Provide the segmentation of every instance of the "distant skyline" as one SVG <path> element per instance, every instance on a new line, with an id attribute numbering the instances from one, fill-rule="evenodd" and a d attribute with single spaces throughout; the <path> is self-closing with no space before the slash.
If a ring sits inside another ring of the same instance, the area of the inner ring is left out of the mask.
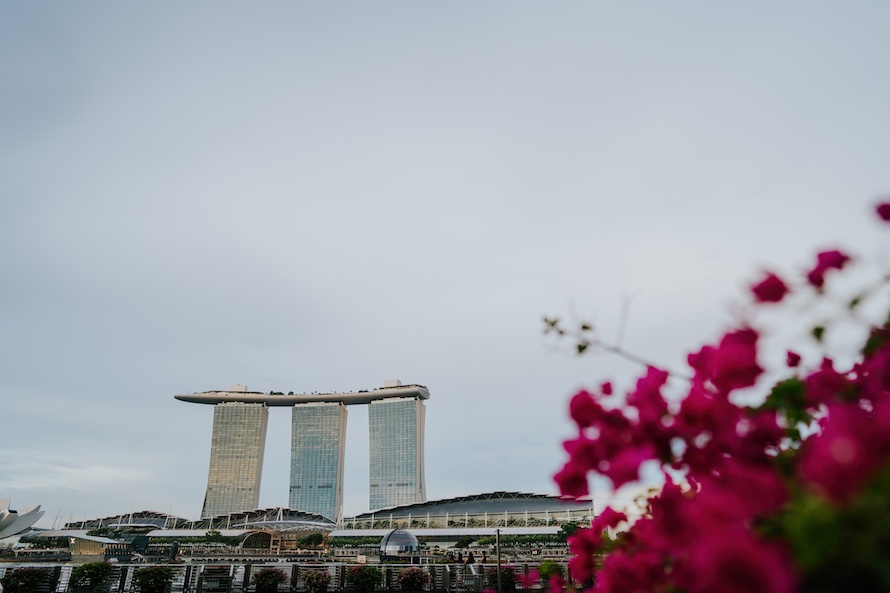
<path id="1" fill-rule="evenodd" d="M 890 246 L 871 216 L 872 204 L 890 191 L 890 38 L 890 4 L 860 2 L 558 2 L 499 1 L 465 4 L 397 2 L 267 2 L 37 3 L 14 0 L 0 5 L 0 357 L 0 496 L 19 508 L 39 503 L 46 512 L 39 525 L 150 509 L 198 519 L 208 476 L 212 414 L 172 396 L 244 384 L 257 391 L 359 391 L 396 379 L 429 387 L 425 421 L 426 489 L 429 500 L 501 490 L 556 494 L 551 477 L 565 459 L 560 443 L 573 435 L 565 407 L 574 390 L 612 380 L 619 389 L 632 385 L 640 368 L 615 356 L 577 356 L 542 335 L 542 315 L 591 319 L 607 338 L 618 334 L 623 301 L 630 302 L 623 347 L 663 366 L 681 369 L 687 352 L 716 337 L 739 317 L 750 283 L 764 269 L 797 274 L 820 248 L 841 246 L 890 270 Z M 368 410 L 349 409 L 343 513 L 368 511 Z M 290 416 L 270 412 L 264 467 L 259 506 L 288 505 Z M 595 499 L 611 494 L 597 483 Z"/>

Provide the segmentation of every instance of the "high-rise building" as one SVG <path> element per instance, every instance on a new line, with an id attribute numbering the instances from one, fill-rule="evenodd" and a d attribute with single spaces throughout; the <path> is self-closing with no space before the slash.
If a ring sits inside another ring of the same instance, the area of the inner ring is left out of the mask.
<path id="1" fill-rule="evenodd" d="M 202 514 L 203 518 L 257 509 L 259 502 L 259 492 L 269 407 L 292 407 L 291 466 L 289 505 L 292 509 L 315 513 L 336 521 L 340 515 L 343 497 L 345 436 L 348 405 L 368 405 L 370 445 L 370 508 L 386 508 L 402 504 L 425 501 L 424 440 L 425 399 L 430 397 L 428 389 L 420 385 L 402 385 L 398 380 L 388 380 L 382 388 L 343 393 L 290 394 L 251 392 L 243 385 L 235 385 L 228 390 L 176 395 L 176 400 L 215 405 L 209 478 Z"/>
<path id="2" fill-rule="evenodd" d="M 258 506 L 269 409 L 261 403 L 224 402 L 214 406 L 214 414 L 208 483 L 202 511 L 202 518 L 254 509 Z"/>
<path id="3" fill-rule="evenodd" d="M 289 508 L 315 513 L 335 521 L 340 518 L 343 496 L 343 476 L 347 413 L 346 406 L 341 402 L 313 402 L 293 405 L 292 414 L 291 454 Z"/>
<path id="4" fill-rule="evenodd" d="M 404 398 L 375 400 L 369 403 L 370 479 L 370 509 L 379 509 L 417 502 L 426 501 L 423 448 L 424 438 L 425 407 L 421 398 Z"/>

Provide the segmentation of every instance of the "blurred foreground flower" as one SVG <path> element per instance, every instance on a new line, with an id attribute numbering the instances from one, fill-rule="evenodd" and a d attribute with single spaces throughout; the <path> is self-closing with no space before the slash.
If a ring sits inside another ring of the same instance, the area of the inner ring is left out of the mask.
<path id="1" fill-rule="evenodd" d="M 570 400 L 569 412 L 579 434 L 563 443 L 569 458 L 555 477 L 562 494 L 577 497 L 589 494 L 588 478 L 591 473 L 610 479 L 615 488 L 638 479 L 642 463 L 659 463 L 666 473 L 662 492 L 648 499 L 644 515 L 631 525 L 625 516 L 609 508 L 569 539 L 571 577 L 591 592 L 773 593 L 851 591 L 890 591 L 890 571 L 887 557 L 890 541 L 890 305 L 887 301 L 888 276 L 883 275 L 875 288 L 860 292 L 844 313 L 851 316 L 862 298 L 874 298 L 884 317 L 872 325 L 860 350 L 843 354 L 852 364 L 840 367 L 827 357 L 808 368 L 796 347 L 772 370 L 796 373 L 775 385 L 760 405 L 739 405 L 735 392 L 755 386 L 764 373 L 760 357 L 762 330 L 750 321 L 688 356 L 690 375 L 684 398 L 667 398 L 663 395 L 670 373 L 649 365 L 620 407 L 604 407 L 601 401 L 606 395 L 581 391 Z M 822 251 L 798 286 L 809 290 L 815 300 L 828 298 L 824 288 L 828 272 L 841 273 L 852 258 L 843 251 Z M 770 273 L 751 286 L 756 309 L 782 302 L 791 289 L 780 276 Z M 880 220 L 890 223 L 890 201 L 876 206 Z M 601 344 L 589 336 L 590 325 L 578 332 L 586 346 Z M 821 345 L 826 326 L 818 324 L 809 334 Z M 554 320 L 547 320 L 559 336 L 571 335 Z"/>

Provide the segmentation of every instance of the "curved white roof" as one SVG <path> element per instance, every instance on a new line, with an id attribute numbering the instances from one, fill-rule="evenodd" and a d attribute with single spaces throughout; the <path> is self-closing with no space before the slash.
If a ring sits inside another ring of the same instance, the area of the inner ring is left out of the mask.
<path id="1" fill-rule="evenodd" d="M 21 512 L 9 509 L 10 499 L 0 499 L 0 539 L 2 539 L 16 535 L 26 531 L 38 521 L 44 514 L 39 505 L 28 507 Z"/>
<path id="2" fill-rule="evenodd" d="M 295 394 L 289 395 L 242 391 L 212 391 L 190 394 L 174 395 L 175 399 L 192 403 L 215 404 L 230 402 L 249 403 L 263 403 L 269 406 L 291 406 L 304 403 L 342 403 L 347 405 L 358 404 L 367 404 L 373 401 L 394 398 L 412 398 L 429 399 L 430 395 L 428 390 L 425 386 L 417 385 L 404 385 L 406 386 L 385 387 L 364 391 L 340 393 L 329 393 Z"/>

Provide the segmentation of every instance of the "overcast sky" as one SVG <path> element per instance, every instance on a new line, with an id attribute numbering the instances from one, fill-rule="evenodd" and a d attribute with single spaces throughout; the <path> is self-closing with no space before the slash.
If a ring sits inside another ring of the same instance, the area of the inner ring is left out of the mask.
<path id="1" fill-rule="evenodd" d="M 251 390 L 308 392 L 371 389 L 392 378 L 428 386 L 426 460 L 430 499 L 502 490 L 554 493 L 551 477 L 564 460 L 560 442 L 573 434 L 564 409 L 573 390 L 609 379 L 628 386 L 640 369 L 609 356 L 577 357 L 541 336 L 543 314 L 592 317 L 609 337 L 616 332 L 623 297 L 632 297 L 624 346 L 649 359 L 677 367 L 690 349 L 721 334 L 759 269 L 796 270 L 820 247 L 841 245 L 873 255 L 883 248 L 869 209 L 890 187 L 890 4 L 879 2 L 314 2 L 8 2 L 0 4 L 0 494 L 16 508 L 39 503 L 48 512 L 41 524 L 149 509 L 198 518 L 206 486 L 213 409 L 176 401 L 172 395 L 246 384 Z M 368 411 L 352 406 L 348 424 L 345 512 L 353 515 L 368 509 Z M 287 506 L 290 413 L 272 408 L 260 506 Z"/>

